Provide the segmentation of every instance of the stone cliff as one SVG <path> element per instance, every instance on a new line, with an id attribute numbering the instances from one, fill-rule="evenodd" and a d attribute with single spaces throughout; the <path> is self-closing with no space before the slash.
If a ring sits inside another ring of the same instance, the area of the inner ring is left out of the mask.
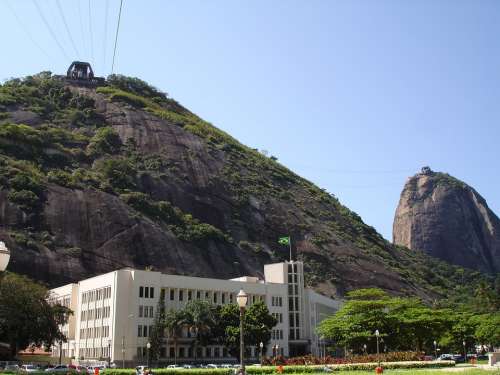
<path id="1" fill-rule="evenodd" d="M 420 250 L 447 262 L 493 274 L 500 271 L 500 220 L 489 208 L 484 198 L 475 190 L 463 182 L 445 173 L 434 172 L 424 167 L 422 172 L 408 179 L 401 194 L 400 201 L 396 211 L 393 228 L 393 243 L 416 250 Z"/>
<path id="2" fill-rule="evenodd" d="M 305 263 L 307 284 L 328 295 L 341 295 L 354 288 L 378 286 L 394 294 L 413 294 L 428 299 L 445 294 L 455 277 L 464 278 L 459 270 L 417 252 L 392 245 L 330 194 L 292 172 L 273 159 L 243 145 L 233 138 L 195 115 L 167 96 L 138 79 L 116 76 L 109 77 L 106 87 L 93 88 L 70 85 L 46 73 L 12 80 L 0 86 L 0 240 L 4 240 L 13 252 L 9 270 L 25 274 L 54 286 L 127 266 L 153 269 L 176 274 L 229 278 L 245 274 L 260 276 L 266 263 L 288 259 L 288 248 L 277 244 L 278 237 L 291 234 L 294 245 L 294 256 Z"/>

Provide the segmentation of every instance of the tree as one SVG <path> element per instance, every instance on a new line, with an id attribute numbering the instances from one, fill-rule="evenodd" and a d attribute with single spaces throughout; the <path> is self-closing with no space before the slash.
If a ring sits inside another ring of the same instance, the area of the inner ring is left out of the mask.
<path id="1" fill-rule="evenodd" d="M 182 336 L 182 330 L 184 326 L 186 321 L 185 314 L 183 310 L 170 310 L 165 314 L 164 323 L 164 327 L 166 332 L 169 339 L 172 339 L 174 346 L 174 363 L 177 363 L 177 346 L 178 338 Z"/>
<path id="2" fill-rule="evenodd" d="M 45 287 L 25 277 L 11 273 L 5 273 L 0 283 L 0 337 L 10 345 L 11 354 L 14 358 L 18 351 L 27 347 L 33 343 L 37 346 L 44 344 L 49 347 L 55 342 L 65 342 L 66 338 L 59 329 L 59 325 L 65 324 L 72 313 L 69 309 L 60 305 L 52 305 L 48 303 L 49 292 Z"/>
<path id="3" fill-rule="evenodd" d="M 196 361 L 198 345 L 205 345 L 209 343 L 211 339 L 210 335 L 216 323 L 215 307 L 207 301 L 199 300 L 194 300 L 189 302 L 188 302 L 184 309 L 185 318 L 185 322 L 189 330 L 190 334 L 194 335 L 194 358 Z"/>
<path id="4" fill-rule="evenodd" d="M 159 358 L 162 345 L 165 331 L 165 320 L 166 316 L 165 311 L 165 297 L 164 292 L 162 292 L 159 299 L 156 309 L 154 323 L 151 331 L 150 332 L 149 341 L 151 345 L 149 355 L 152 360 L 156 360 Z"/>
<path id="5" fill-rule="evenodd" d="M 271 337 L 271 330 L 277 323 L 276 319 L 270 314 L 268 309 L 264 302 L 260 301 L 253 304 L 245 311 L 244 320 L 244 340 L 246 346 L 257 346 L 262 342 L 266 345 L 269 341 Z M 217 327 L 214 335 L 218 342 L 226 347 L 231 355 L 239 359 L 240 331 L 239 327 L 240 323 L 239 308 L 237 304 L 228 304 L 230 305 L 219 306 L 217 310 Z"/>
<path id="6" fill-rule="evenodd" d="M 475 324 L 475 330 L 474 334 L 480 344 L 487 346 L 491 349 L 494 347 L 500 346 L 500 312 L 496 312 L 496 313 L 477 315 L 471 318 Z"/>
<path id="7" fill-rule="evenodd" d="M 432 309 L 424 304 L 418 298 L 408 298 L 392 297 L 380 289 L 361 289 L 347 293 L 348 300 L 338 312 L 325 320 L 318 326 L 318 333 L 340 345 L 351 348 L 356 352 L 362 352 L 363 345 L 367 345 L 369 351 L 374 352 L 376 348 L 375 330 L 379 330 L 385 344 L 388 348 L 402 350 L 415 350 L 419 351 L 425 348 L 431 350 L 433 341 L 442 336 L 451 327 L 450 318 L 451 312 L 447 310 Z"/>

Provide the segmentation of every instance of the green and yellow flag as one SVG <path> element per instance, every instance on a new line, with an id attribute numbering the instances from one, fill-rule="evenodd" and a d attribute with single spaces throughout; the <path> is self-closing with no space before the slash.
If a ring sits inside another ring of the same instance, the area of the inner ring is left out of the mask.
<path id="1" fill-rule="evenodd" d="M 284 245 L 290 245 L 290 237 L 280 237 L 278 241 L 279 244 Z"/>

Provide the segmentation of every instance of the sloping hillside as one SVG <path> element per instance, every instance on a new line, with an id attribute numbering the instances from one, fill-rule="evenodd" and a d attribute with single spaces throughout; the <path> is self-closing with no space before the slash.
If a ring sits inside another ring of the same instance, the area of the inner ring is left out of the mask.
<path id="1" fill-rule="evenodd" d="M 45 72 L 35 76 L 6 82 L 0 89 L 0 236 L 12 250 L 10 269 L 56 285 L 126 266 L 149 267 L 171 273 L 227 278 L 243 274 L 260 275 L 265 263 L 288 259 L 288 248 L 277 244 L 278 237 L 291 233 L 297 257 L 306 263 L 306 283 L 329 295 L 340 294 L 354 288 L 377 286 L 394 293 L 407 293 L 432 298 L 450 291 L 459 283 L 475 280 L 477 276 L 407 249 L 391 245 L 357 215 L 339 203 L 336 197 L 298 176 L 271 158 L 245 146 L 138 79 L 113 76 L 108 79 L 108 86 L 96 89 L 69 85 Z"/>

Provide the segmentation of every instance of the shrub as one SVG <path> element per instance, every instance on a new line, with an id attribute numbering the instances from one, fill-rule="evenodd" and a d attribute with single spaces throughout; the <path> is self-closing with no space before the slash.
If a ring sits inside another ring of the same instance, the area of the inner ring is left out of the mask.
<path id="1" fill-rule="evenodd" d="M 104 127 L 97 130 L 95 134 L 92 138 L 87 148 L 88 153 L 93 156 L 99 156 L 105 154 L 114 154 L 120 151 L 122 144 L 121 140 L 118 134 L 110 127 Z"/>
<path id="2" fill-rule="evenodd" d="M 135 187 L 135 181 L 136 171 L 133 165 L 128 160 L 120 158 L 113 159 L 108 159 L 101 162 L 97 167 L 98 169 L 108 181 L 110 185 L 116 188 L 121 189 L 129 189 Z"/>
<path id="3" fill-rule="evenodd" d="M 38 204 L 38 200 L 39 200 L 38 196 L 29 190 L 22 190 L 18 191 L 11 191 L 8 195 L 8 199 L 13 203 L 19 206 L 22 210 L 29 211 L 34 209 Z"/>

